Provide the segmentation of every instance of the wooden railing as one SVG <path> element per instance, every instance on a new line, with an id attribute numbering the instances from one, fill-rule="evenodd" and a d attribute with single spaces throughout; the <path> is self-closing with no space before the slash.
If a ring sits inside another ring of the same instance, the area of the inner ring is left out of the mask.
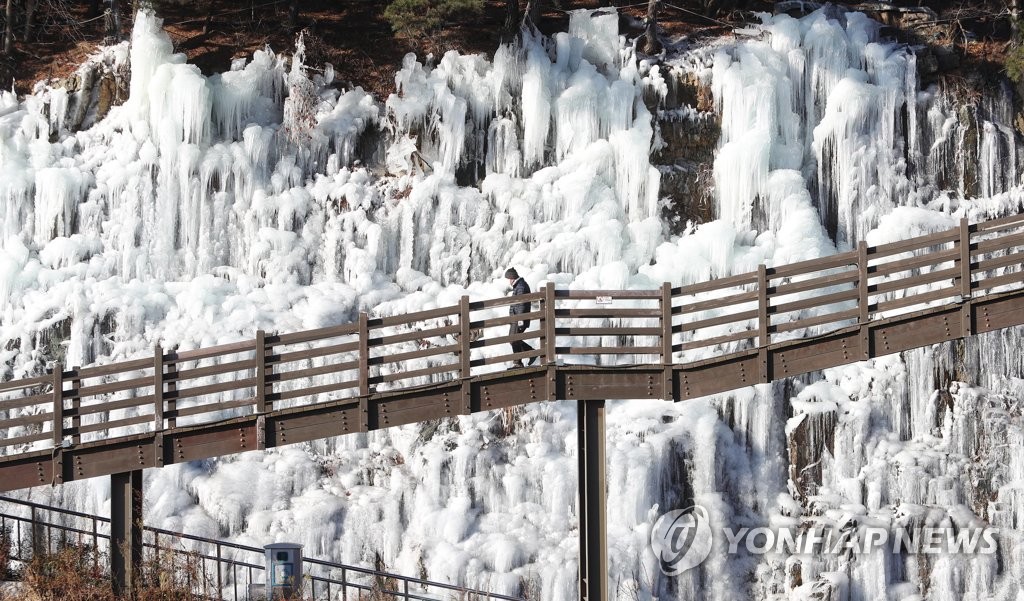
<path id="1" fill-rule="evenodd" d="M 197 598 L 245 600 L 249 598 L 249 585 L 265 583 L 264 549 L 144 526 L 144 564 L 166 569 L 172 566 L 182 566 L 181 573 L 175 574 Z M 11 543 L 10 560 L 26 565 L 34 556 L 54 552 L 71 544 L 85 552 L 84 557 L 92 561 L 94 570 L 101 571 L 107 563 L 100 558 L 110 551 L 110 518 L 0 496 L 0 533 L 6 533 Z M 489 601 L 521 601 L 518 597 L 508 596 L 351 565 L 337 563 L 304 556 L 305 575 L 302 585 L 302 599 L 358 601 L 364 599 Z M 0 566 L 0 576 L 7 566 Z"/>
<path id="2" fill-rule="evenodd" d="M 390 316 L 359 315 L 357 322 L 284 335 L 259 331 L 254 339 L 192 350 L 154 349 L 153 355 L 124 362 L 66 369 L 58 363 L 51 373 L 0 383 L 0 455 L 12 456 L 46 447 L 67 447 L 116 435 L 155 433 L 247 415 L 257 415 L 346 398 L 366 399 L 373 394 L 462 381 L 505 369 L 511 360 L 537 361 L 537 365 L 679 365 L 793 339 L 814 337 L 847 327 L 1024 285 L 1024 216 L 1016 215 L 971 225 L 965 220 L 950 230 L 872 247 L 862 243 L 853 251 L 695 284 L 649 290 L 563 290 L 550 283 L 529 295 L 482 300 L 464 297 L 455 305 Z M 509 335 L 509 324 L 524 318 L 533 321 L 528 331 Z M 530 313 L 510 317 L 509 304 L 531 302 Z M 533 350 L 513 354 L 509 348 L 512 341 L 527 342 Z M 463 395 L 461 412 L 468 412 L 468 396 Z"/>

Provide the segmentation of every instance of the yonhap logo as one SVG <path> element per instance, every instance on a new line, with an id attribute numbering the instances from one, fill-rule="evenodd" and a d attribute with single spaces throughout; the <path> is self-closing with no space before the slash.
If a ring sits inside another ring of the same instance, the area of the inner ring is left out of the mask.
<path id="1" fill-rule="evenodd" d="M 661 516 L 655 523 L 651 532 L 651 545 L 659 560 L 661 570 L 668 576 L 676 576 L 702 563 L 709 556 L 712 546 L 712 531 L 708 513 L 703 507 L 695 505 L 689 508 L 671 511 Z"/>

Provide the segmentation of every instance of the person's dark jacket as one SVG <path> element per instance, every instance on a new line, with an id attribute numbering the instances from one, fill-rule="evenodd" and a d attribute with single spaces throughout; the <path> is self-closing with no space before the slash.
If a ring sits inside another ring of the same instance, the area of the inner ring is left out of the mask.
<path id="1" fill-rule="evenodd" d="M 524 278 L 520 277 L 514 283 L 512 293 L 513 296 L 525 294 L 529 294 L 531 290 L 528 284 Z M 531 302 L 524 302 L 510 305 L 509 312 L 510 315 L 516 315 L 529 313 L 531 308 Z M 528 325 L 528 320 L 525 325 Z"/>

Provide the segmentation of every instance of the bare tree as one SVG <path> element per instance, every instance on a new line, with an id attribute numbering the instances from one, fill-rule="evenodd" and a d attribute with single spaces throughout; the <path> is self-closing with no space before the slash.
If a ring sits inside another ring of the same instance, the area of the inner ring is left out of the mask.
<path id="1" fill-rule="evenodd" d="M 658 54 L 662 48 L 657 32 L 657 16 L 660 5 L 660 0 L 649 0 L 648 3 L 645 34 L 642 51 L 649 55 Z"/>
<path id="2" fill-rule="evenodd" d="M 25 20 L 23 41 L 27 43 L 27 42 L 31 41 L 33 22 L 36 10 L 38 4 L 38 0 L 26 0 L 25 9 Z"/>
<path id="3" fill-rule="evenodd" d="M 506 14 L 504 26 L 504 29 L 509 32 L 513 32 L 519 27 L 521 16 L 519 6 L 519 0 L 506 0 Z"/>
<path id="4" fill-rule="evenodd" d="M 5 31 L 3 49 L 3 54 L 9 56 L 13 53 L 14 30 L 14 0 L 7 0 L 6 4 L 5 21 Z"/>

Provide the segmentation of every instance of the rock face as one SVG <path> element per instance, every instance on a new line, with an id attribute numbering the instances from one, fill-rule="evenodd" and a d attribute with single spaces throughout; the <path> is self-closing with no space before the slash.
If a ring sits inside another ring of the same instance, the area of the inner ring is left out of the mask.
<path id="1" fill-rule="evenodd" d="M 651 160 L 661 172 L 662 219 L 672 233 L 681 233 L 690 222 L 695 225 L 715 219 L 712 168 L 721 130 L 718 116 L 713 112 L 714 106 L 710 86 L 693 73 L 674 68 L 666 79 L 668 86 L 664 109 L 657 116 L 662 146 Z"/>
<path id="2" fill-rule="evenodd" d="M 127 53 L 127 42 L 108 49 L 94 56 L 80 67 L 74 74 L 57 83 L 53 88 L 63 88 L 67 95 L 66 114 L 62 125 L 71 131 L 87 128 L 104 118 L 112 107 L 122 104 L 128 97 L 128 86 L 130 78 L 130 70 L 125 57 Z M 51 111 L 56 109 L 51 102 Z"/>

